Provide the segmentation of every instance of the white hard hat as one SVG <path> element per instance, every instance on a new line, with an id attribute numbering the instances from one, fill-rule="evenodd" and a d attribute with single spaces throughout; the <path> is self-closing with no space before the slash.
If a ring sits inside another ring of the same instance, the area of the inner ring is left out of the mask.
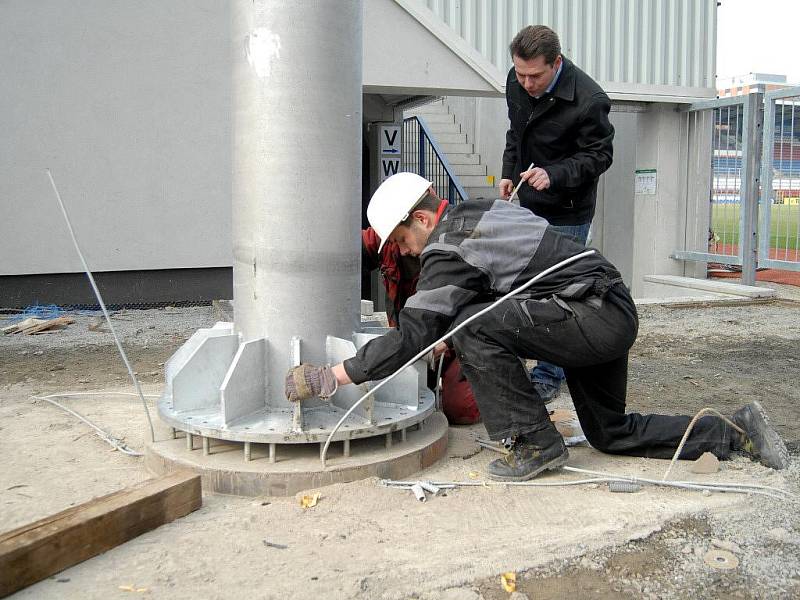
<path id="1" fill-rule="evenodd" d="M 380 252 L 389 236 L 398 224 L 404 221 L 417 203 L 425 197 L 432 183 L 424 178 L 414 173 L 403 172 L 394 175 L 386 179 L 373 194 L 367 209 L 367 217 L 370 224 L 381 240 L 378 251 Z"/>

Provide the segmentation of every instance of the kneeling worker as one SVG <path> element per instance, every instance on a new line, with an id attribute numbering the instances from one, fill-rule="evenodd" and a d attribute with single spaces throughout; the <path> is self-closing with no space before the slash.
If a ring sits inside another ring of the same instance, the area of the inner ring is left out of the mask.
<path id="1" fill-rule="evenodd" d="M 362 268 L 371 271 L 380 269 L 386 293 L 387 317 L 389 327 L 397 328 L 400 312 L 409 298 L 415 293 L 420 269 L 419 257 L 408 254 L 402 254 L 398 245 L 392 242 L 383 243 L 373 227 L 362 230 Z M 451 425 L 466 425 L 480 422 L 480 414 L 471 388 L 463 373 L 455 352 L 444 344 L 440 344 L 433 353 L 435 363 L 442 359 L 440 389 L 442 410 Z M 434 363 L 429 370 L 428 385 L 432 388 L 436 386 L 437 369 Z M 441 200 L 436 211 L 437 219 L 448 206 L 447 200 Z"/>
<path id="2" fill-rule="evenodd" d="M 566 379 L 583 432 L 593 447 L 607 453 L 670 459 L 690 421 L 689 417 L 625 413 L 628 353 L 637 336 L 638 320 L 635 306 L 615 267 L 597 252 L 562 267 L 460 330 L 452 339 L 491 439 L 513 438 L 509 454 L 488 464 L 488 476 L 495 480 L 522 481 L 565 464 L 569 455 L 563 440 L 550 419 L 544 402 L 536 391 L 520 358 L 545 360 L 564 367 Z M 550 267 L 584 251 L 584 247 L 554 231 L 542 217 L 502 200 L 471 200 L 438 214 L 439 202 L 428 181 L 414 174 L 402 173 L 388 178 L 373 195 L 366 215 L 383 243 L 396 242 L 402 253 L 421 257 L 421 270 L 416 291 L 400 313 L 399 327 L 363 346 L 354 357 L 332 367 L 299 366 L 287 373 L 286 397 L 297 402 L 313 395 L 331 396 L 339 386 L 387 377 L 452 327 Z M 734 450 L 746 450 L 771 468 L 781 469 L 788 465 L 788 451 L 776 431 L 769 426 L 761 406 L 755 401 L 733 414 L 736 429 L 719 417 L 707 416 L 696 421 L 680 457 L 694 460 L 707 450 L 723 460 Z"/>

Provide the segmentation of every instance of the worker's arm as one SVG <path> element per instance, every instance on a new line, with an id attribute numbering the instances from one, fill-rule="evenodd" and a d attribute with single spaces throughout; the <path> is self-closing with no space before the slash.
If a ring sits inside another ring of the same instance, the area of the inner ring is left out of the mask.
<path id="1" fill-rule="evenodd" d="M 519 162 L 518 149 L 518 137 L 513 127 L 512 109 L 512 105 L 508 95 L 509 86 L 516 83 L 516 78 L 513 67 L 508 73 L 506 85 L 506 100 L 508 111 L 509 127 L 506 133 L 506 143 L 502 158 L 502 176 L 499 185 L 500 194 L 503 199 L 509 199 L 513 189 L 513 184 L 514 172 L 518 167 Z M 515 107 L 514 112 L 518 109 Z"/>
<path id="2" fill-rule="evenodd" d="M 445 333 L 461 310 L 480 293 L 474 290 L 489 290 L 488 279 L 482 271 L 447 252 L 435 251 L 426 256 L 417 291 L 408 301 L 401 313 L 399 328 L 369 342 L 360 349 L 355 356 L 332 367 L 319 367 L 304 364 L 290 370 L 286 379 L 286 396 L 291 401 L 298 401 L 317 396 L 326 398 L 335 393 L 339 385 L 382 379 L 394 373 L 416 354 Z"/>
<path id="3" fill-rule="evenodd" d="M 554 189 L 569 188 L 577 188 L 595 180 L 608 169 L 612 162 L 613 156 L 612 142 L 614 137 L 614 129 L 609 120 L 610 102 L 606 95 L 601 92 L 595 95 L 580 118 L 575 134 L 576 152 L 561 161 L 555 162 L 544 167 L 548 181 L 548 186 Z M 543 187 L 536 187 L 535 183 L 543 182 L 541 176 L 534 178 L 532 174 L 527 180 L 536 189 L 547 189 Z"/>
<path id="4" fill-rule="evenodd" d="M 506 136 L 506 144 L 502 160 L 502 178 L 499 184 L 500 193 L 503 199 L 509 199 L 513 189 L 513 172 L 518 162 L 518 145 L 516 132 L 513 129 L 513 127 L 509 127 Z"/>
<path id="5" fill-rule="evenodd" d="M 362 268 L 371 271 L 380 268 L 380 255 L 378 251 L 380 243 L 380 239 L 372 227 L 370 227 L 361 231 L 362 239 Z"/>
<path id="6" fill-rule="evenodd" d="M 371 341 L 361 348 L 354 357 L 344 361 L 343 367 L 348 377 L 355 383 L 384 378 L 393 373 L 415 355 L 444 334 L 459 313 L 481 293 L 489 289 L 488 277 L 481 271 L 450 252 L 433 251 L 424 256 L 422 269 L 416 293 L 410 297 L 400 314 L 399 328 Z"/>

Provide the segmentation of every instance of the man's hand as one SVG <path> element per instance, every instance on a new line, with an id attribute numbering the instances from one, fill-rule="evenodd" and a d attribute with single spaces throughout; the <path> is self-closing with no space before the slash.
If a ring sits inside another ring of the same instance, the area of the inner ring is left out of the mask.
<path id="1" fill-rule="evenodd" d="M 311 398 L 315 396 L 327 401 L 338 389 L 338 382 L 331 366 L 318 367 L 308 364 L 302 364 L 289 370 L 285 380 L 285 393 L 288 400 L 292 402 L 297 402 Z"/>
<path id="2" fill-rule="evenodd" d="M 501 179 L 499 183 L 499 189 L 502 199 L 510 199 L 510 196 L 513 190 L 513 184 L 512 180 L 508 179 Z"/>
<path id="3" fill-rule="evenodd" d="M 521 179 L 526 182 L 532 187 L 538 191 L 544 190 L 550 188 L 550 180 L 546 171 L 539 166 L 521 173 Z"/>

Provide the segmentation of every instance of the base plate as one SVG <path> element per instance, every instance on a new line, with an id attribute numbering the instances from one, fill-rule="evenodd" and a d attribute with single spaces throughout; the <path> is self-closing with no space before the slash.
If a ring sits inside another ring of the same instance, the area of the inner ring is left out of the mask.
<path id="1" fill-rule="evenodd" d="M 180 470 L 190 470 L 202 476 L 203 490 L 218 493 L 245 496 L 291 496 L 300 491 L 336 483 L 350 482 L 370 477 L 402 479 L 431 465 L 444 456 L 447 448 L 448 422 L 442 413 L 434 412 L 424 422 L 422 428 L 412 427 L 405 431 L 406 439 L 402 442 L 400 432 L 395 432 L 388 447 L 386 436 L 368 438 L 350 441 L 350 456 L 344 458 L 342 442 L 332 443 L 327 453 L 327 468 L 323 471 L 320 459 L 321 444 L 282 444 L 275 463 L 268 462 L 268 445 L 251 444 L 251 461 L 245 463 L 242 458 L 242 443 L 214 439 L 208 448 L 209 454 L 205 456 L 201 446 L 189 451 L 185 438 L 169 439 L 148 444 L 145 454 L 145 464 L 150 471 L 158 475 Z"/>

